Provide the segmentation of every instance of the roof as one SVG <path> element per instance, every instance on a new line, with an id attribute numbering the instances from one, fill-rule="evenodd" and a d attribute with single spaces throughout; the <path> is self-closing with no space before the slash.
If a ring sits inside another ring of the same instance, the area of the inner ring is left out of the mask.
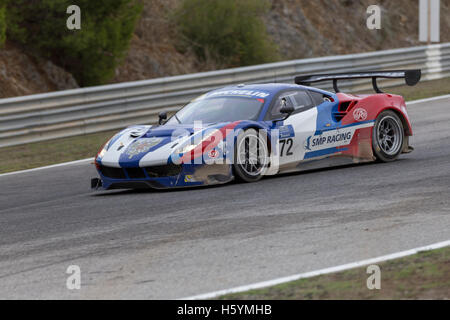
<path id="1" fill-rule="evenodd" d="M 222 88 L 210 91 L 206 96 L 214 95 L 220 92 L 226 92 L 235 91 L 237 92 L 242 91 L 246 91 L 250 93 L 249 95 L 254 95 L 252 96 L 258 97 L 258 93 L 264 93 L 272 96 L 283 90 L 295 89 L 299 89 L 301 88 L 310 90 L 324 93 L 328 93 L 328 92 L 315 88 L 303 86 L 295 84 L 281 83 L 266 83 L 264 84 L 242 84 L 224 87 Z"/>

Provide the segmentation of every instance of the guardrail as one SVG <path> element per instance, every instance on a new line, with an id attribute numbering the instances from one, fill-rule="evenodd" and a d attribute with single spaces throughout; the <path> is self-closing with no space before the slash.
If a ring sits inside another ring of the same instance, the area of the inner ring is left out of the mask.
<path id="1" fill-rule="evenodd" d="M 282 82 L 292 83 L 296 75 L 312 73 L 421 68 L 423 72 L 423 80 L 432 80 L 450 76 L 450 43 L 443 44 L 338 56 L 297 60 L 253 66 L 140 81 L 48 93 L 0 100 L 0 147 L 9 146 L 122 128 L 132 124 L 156 123 L 160 111 L 174 112 L 195 97 L 212 89 L 232 84 L 247 83 Z M 341 89 L 352 92 L 369 89 L 371 85 L 363 81 L 347 81 L 340 84 Z M 397 80 L 380 81 L 381 86 L 391 86 L 401 83 Z M 323 89 L 332 89 L 324 85 Z"/>

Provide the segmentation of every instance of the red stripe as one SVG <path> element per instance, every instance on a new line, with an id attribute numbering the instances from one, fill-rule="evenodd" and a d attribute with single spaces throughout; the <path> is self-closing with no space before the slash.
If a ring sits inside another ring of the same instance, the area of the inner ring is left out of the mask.
<path id="1" fill-rule="evenodd" d="M 210 140 L 206 141 L 202 141 L 196 148 L 192 150 L 188 153 L 184 154 L 181 159 L 181 163 L 187 163 L 192 162 L 196 159 L 202 156 L 204 153 L 209 151 L 216 147 L 219 143 L 225 139 L 226 137 L 227 130 L 231 130 L 235 128 L 241 121 L 237 121 L 226 125 L 221 128 L 210 137 Z M 199 156 L 195 158 L 195 155 L 199 155 Z"/>

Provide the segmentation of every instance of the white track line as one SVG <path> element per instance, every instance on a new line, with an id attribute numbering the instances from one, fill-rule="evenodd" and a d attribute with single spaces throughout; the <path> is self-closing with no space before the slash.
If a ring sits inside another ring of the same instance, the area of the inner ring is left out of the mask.
<path id="1" fill-rule="evenodd" d="M 93 161 L 93 158 L 88 158 L 90 159 L 85 159 L 74 161 L 63 163 L 47 166 L 31 169 L 18 171 L 1 174 L 0 173 L 0 177 L 5 176 L 31 172 L 53 168 L 58 167 L 71 165 L 78 164 L 89 161 Z M 450 95 L 444 95 L 442 96 L 441 96 L 425 99 L 418 100 L 407 102 L 407 105 L 412 105 L 422 103 L 435 101 L 450 98 Z"/>
<path id="2" fill-rule="evenodd" d="M 404 257 L 416 254 L 419 252 L 432 250 L 450 246 L 450 240 L 422 247 L 400 252 L 365 260 L 319 270 L 299 274 L 262 282 L 213 292 L 189 297 L 181 299 L 179 300 L 196 300 L 211 299 L 228 294 L 241 292 L 268 287 L 301 279 L 313 277 L 321 275 L 333 273 L 356 268 L 359 267 L 378 263 L 390 260 Z"/>
<path id="3" fill-rule="evenodd" d="M 12 172 L 1 174 L 0 173 L 0 177 L 13 175 L 32 172 L 37 171 L 54 168 L 79 164 L 94 160 L 94 158 L 90 158 L 86 159 L 79 160 L 63 163 L 52 165 L 41 167 L 30 169 Z"/>
<path id="4" fill-rule="evenodd" d="M 417 100 L 406 102 L 407 106 L 410 105 L 418 104 L 423 103 L 436 101 L 446 99 L 450 99 L 450 95 L 442 95 L 444 96 L 439 96 L 430 98 Z"/>

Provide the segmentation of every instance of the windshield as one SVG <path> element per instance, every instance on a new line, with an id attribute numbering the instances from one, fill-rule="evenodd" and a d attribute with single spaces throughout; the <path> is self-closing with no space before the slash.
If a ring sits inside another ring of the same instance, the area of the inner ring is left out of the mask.
<path id="1" fill-rule="evenodd" d="M 175 114 L 166 124 L 175 124 L 179 123 L 186 124 L 192 124 L 196 121 L 200 121 L 206 123 L 231 122 L 241 120 L 257 120 L 264 102 L 264 99 L 256 98 L 232 97 L 216 97 L 202 100 L 198 100 L 190 103 Z"/>

